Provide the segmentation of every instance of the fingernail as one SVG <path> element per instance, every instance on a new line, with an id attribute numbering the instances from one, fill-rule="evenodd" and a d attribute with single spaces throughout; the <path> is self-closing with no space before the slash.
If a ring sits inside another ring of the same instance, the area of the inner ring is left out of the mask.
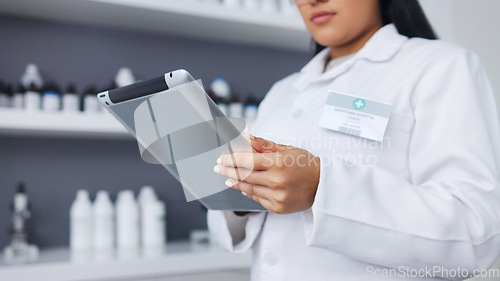
<path id="1" fill-rule="evenodd" d="M 242 191 L 242 193 L 241 191 L 242 195 L 247 196 L 247 193 Z"/>
<path id="2" fill-rule="evenodd" d="M 229 187 L 233 187 L 237 182 L 233 180 L 229 179 L 225 181 L 225 185 Z"/>
<path id="3" fill-rule="evenodd" d="M 247 132 L 245 132 L 245 135 L 250 139 L 254 140 L 255 138 L 255 137 Z"/>
<path id="4" fill-rule="evenodd" d="M 220 167 L 218 166 L 214 166 L 213 170 L 215 171 L 213 172 L 220 173 Z"/>
<path id="5" fill-rule="evenodd" d="M 217 160 L 218 165 L 219 164 L 222 164 L 222 159 L 220 156 Z"/>

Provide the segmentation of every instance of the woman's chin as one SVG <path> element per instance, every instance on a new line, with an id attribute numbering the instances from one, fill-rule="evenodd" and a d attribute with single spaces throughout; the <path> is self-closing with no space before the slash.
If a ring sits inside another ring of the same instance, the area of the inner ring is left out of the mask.
<path id="1" fill-rule="evenodd" d="M 323 46 L 335 46 L 342 45 L 345 41 L 349 40 L 345 40 L 345 36 L 341 36 L 343 35 L 332 31 L 331 29 L 327 30 L 323 30 L 317 30 L 313 33 L 314 32 L 311 32 L 313 39 L 318 43 Z"/>

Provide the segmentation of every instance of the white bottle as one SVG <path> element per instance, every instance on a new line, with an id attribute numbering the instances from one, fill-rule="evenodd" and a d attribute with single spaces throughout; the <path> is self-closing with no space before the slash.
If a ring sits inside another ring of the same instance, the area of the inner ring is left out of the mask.
<path id="1" fill-rule="evenodd" d="M 29 201 L 26 192 L 25 184 L 21 183 L 18 186 L 18 190 L 14 196 L 13 205 L 14 212 L 23 212 L 28 211 L 29 207 Z"/>
<path id="2" fill-rule="evenodd" d="M 246 105 L 245 108 L 245 117 L 246 121 L 250 122 L 255 120 L 257 116 L 257 112 L 258 108 L 257 105 Z"/>
<path id="3" fill-rule="evenodd" d="M 85 190 L 78 190 L 76 199 L 71 207 L 70 216 L 71 223 L 70 230 L 70 247 L 72 251 L 77 252 L 87 252 L 91 251 L 92 247 L 92 236 L 93 232 L 92 227 L 92 205 L 89 196 L 88 192 Z"/>
<path id="4" fill-rule="evenodd" d="M 210 83 L 210 88 L 216 97 L 222 99 L 229 100 L 230 96 L 230 92 L 231 92 L 229 84 L 223 77 L 217 77 Z"/>
<path id="5" fill-rule="evenodd" d="M 93 207 L 93 247 L 95 251 L 112 251 L 114 247 L 114 236 L 115 238 L 114 229 L 114 209 L 108 193 L 105 191 L 98 191 Z"/>
<path id="6" fill-rule="evenodd" d="M 158 200 L 155 192 L 154 188 L 150 186 L 143 186 L 140 191 L 138 196 L 138 200 L 140 208 L 144 208 L 142 207 L 149 202 L 153 202 Z"/>
<path id="7" fill-rule="evenodd" d="M 46 112 L 56 112 L 60 110 L 61 104 L 61 95 L 58 88 L 55 84 L 50 84 L 48 85 L 47 85 L 46 89 L 43 93 L 42 98 L 42 110 Z"/>
<path id="8" fill-rule="evenodd" d="M 136 252 L 139 248 L 139 210 L 138 205 L 131 190 L 126 190 L 119 193 L 116 205 L 117 241 L 117 247 L 119 251 L 130 252 Z"/>
<path id="9" fill-rule="evenodd" d="M 153 188 L 153 187 L 149 186 L 145 186 L 141 188 L 141 189 L 138 196 L 138 201 L 140 209 L 140 214 L 141 236 L 141 243 L 144 247 L 144 240 L 146 228 L 144 224 L 148 221 L 145 211 L 146 206 L 153 204 L 158 201 L 157 197 Z"/>
<path id="10" fill-rule="evenodd" d="M 229 110 L 228 105 L 227 103 L 223 101 L 219 101 L 218 103 L 217 101 L 217 105 L 221 111 L 225 116 L 229 116 Z"/>
<path id="11" fill-rule="evenodd" d="M 95 87 L 89 87 L 85 92 L 83 98 L 83 109 L 85 113 L 92 114 L 96 114 L 100 112 L 101 112 L 102 108 L 97 98 L 97 91 Z"/>
<path id="12" fill-rule="evenodd" d="M 165 246 L 166 238 L 166 231 L 165 222 L 166 212 L 164 203 L 160 201 L 153 201 L 143 206 L 142 211 L 143 212 L 142 219 L 142 230 L 143 246 L 146 251 L 153 249 L 161 249 Z"/>
<path id="13" fill-rule="evenodd" d="M 119 69 L 115 77 L 115 83 L 117 86 L 118 87 L 122 87 L 135 83 L 136 80 L 131 69 L 129 68 L 123 67 Z"/>
<path id="14" fill-rule="evenodd" d="M 43 86 L 43 80 L 40 73 L 37 65 L 33 64 L 28 64 L 25 71 L 21 77 L 21 81 L 22 85 L 26 88 L 28 88 L 33 84 L 37 87 L 35 88 L 41 89 Z"/>
<path id="15" fill-rule="evenodd" d="M 35 85 L 35 84 L 32 83 L 27 89 L 27 90 L 24 97 L 24 109 L 27 111 L 40 111 L 41 109 L 41 95 L 38 91 Z"/>
<path id="16" fill-rule="evenodd" d="M 12 99 L 12 103 L 11 104 L 12 108 L 20 109 L 24 108 L 24 100 L 25 90 L 21 83 L 19 84 L 17 89 Z"/>
<path id="17" fill-rule="evenodd" d="M 229 117 L 242 119 L 243 117 L 244 106 L 242 102 L 238 99 L 235 97 L 231 103 L 229 105 Z"/>
<path id="18" fill-rule="evenodd" d="M 228 82 L 222 77 L 216 77 L 212 82 L 210 85 L 210 89 L 213 93 L 218 106 L 221 111 L 227 116 L 229 115 L 228 103 L 230 99 L 230 87 Z"/>
<path id="19" fill-rule="evenodd" d="M 11 99 L 8 93 L 7 92 L 7 87 L 4 87 L 3 83 L 0 82 L 0 108 L 5 108 L 10 107 Z"/>
<path id="20" fill-rule="evenodd" d="M 258 108 L 258 103 L 256 99 L 252 96 L 250 96 L 245 106 L 244 111 L 244 117 L 248 128 L 251 128 L 257 116 Z"/>
<path id="21" fill-rule="evenodd" d="M 62 97 L 62 111 L 68 113 L 72 113 L 79 112 L 80 104 L 80 99 L 77 93 L 76 88 L 74 84 L 70 84 L 65 92 Z"/>

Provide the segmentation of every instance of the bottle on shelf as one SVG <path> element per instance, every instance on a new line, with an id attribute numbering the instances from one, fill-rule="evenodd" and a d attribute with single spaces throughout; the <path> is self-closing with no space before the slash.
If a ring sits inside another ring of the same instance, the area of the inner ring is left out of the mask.
<path id="1" fill-rule="evenodd" d="M 115 236 L 114 229 L 115 231 L 114 220 L 114 207 L 110 199 L 109 194 L 105 191 L 98 191 L 95 201 L 93 205 L 93 249 L 97 252 L 112 252 L 114 248 L 115 242 L 114 240 Z"/>
<path id="2" fill-rule="evenodd" d="M 139 231 L 139 208 L 137 203 L 131 190 L 125 190 L 120 192 L 119 192 L 116 204 L 116 226 L 117 246 L 120 257 L 126 258 L 137 255 L 140 246 Z"/>
<path id="3" fill-rule="evenodd" d="M 71 207 L 70 214 L 70 247 L 72 252 L 81 253 L 89 253 L 92 249 L 93 230 L 92 209 L 92 204 L 90 199 L 89 194 L 86 190 L 78 190 L 76 198 Z"/>
<path id="4" fill-rule="evenodd" d="M 213 94 L 215 102 L 219 107 L 222 112 L 227 116 L 229 114 L 228 105 L 230 98 L 230 87 L 228 82 L 222 77 L 217 77 L 211 82 L 210 87 L 210 89 Z"/>
<path id="5" fill-rule="evenodd" d="M 227 116 L 229 115 L 229 111 L 228 107 L 229 103 L 227 99 L 216 97 L 215 101 L 217 105 L 223 114 Z"/>
<path id="6" fill-rule="evenodd" d="M 244 117 L 247 124 L 247 127 L 250 128 L 253 124 L 257 116 L 258 104 L 258 100 L 251 93 L 246 101 L 244 111 Z"/>
<path id="7" fill-rule="evenodd" d="M 158 201 L 154 188 L 150 186 L 143 186 L 140 191 L 138 197 L 138 201 L 140 208 L 142 208 L 150 202 Z"/>
<path id="8" fill-rule="evenodd" d="M 11 98 L 8 92 L 8 86 L 7 86 L 2 82 L 4 81 L 0 81 L 0 108 L 5 108 L 10 107 L 11 99 Z"/>
<path id="9" fill-rule="evenodd" d="M 82 99 L 82 103 L 83 109 L 82 107 L 83 112 L 91 114 L 95 114 L 101 112 L 102 109 L 100 104 L 99 103 L 96 94 L 97 96 L 97 91 L 95 86 L 90 86 L 92 87 L 87 88 L 83 95 Z"/>
<path id="10" fill-rule="evenodd" d="M 165 234 L 165 215 L 166 217 L 165 205 L 163 202 L 159 201 L 154 190 L 151 186 L 145 186 L 141 188 L 138 198 L 141 214 L 141 240 L 144 252 L 147 255 L 157 254 L 163 251 L 163 247 L 166 243 Z"/>
<path id="11" fill-rule="evenodd" d="M 7 84 L 6 87 L 5 92 L 8 98 L 8 107 L 12 107 L 13 98 L 14 96 L 14 92 L 13 88 L 11 84 Z"/>
<path id="12" fill-rule="evenodd" d="M 21 77 L 21 82 L 25 88 L 29 88 L 33 83 L 37 89 L 41 89 L 43 86 L 43 79 L 40 73 L 37 65 L 33 64 L 28 64 L 26 67 L 25 71 Z"/>
<path id="13" fill-rule="evenodd" d="M 144 214 L 144 210 L 145 206 L 153 202 L 156 202 L 158 199 L 155 192 L 153 187 L 149 186 L 143 186 L 140 191 L 138 195 L 138 202 L 140 210 L 140 214 L 141 236 L 141 241 L 144 236 L 143 234 L 144 230 L 144 226 L 143 224 L 145 221 Z"/>
<path id="14" fill-rule="evenodd" d="M 56 112 L 60 110 L 61 104 L 61 96 L 59 88 L 54 82 L 49 82 L 51 83 L 47 83 L 43 92 L 42 99 L 42 110 L 46 112 Z"/>
<path id="15" fill-rule="evenodd" d="M 114 79 L 115 84 L 119 87 L 122 87 L 135 83 L 136 80 L 133 73 L 131 69 L 126 67 L 123 67 L 119 69 L 115 77 L 115 81 Z"/>
<path id="16" fill-rule="evenodd" d="M 146 255 L 150 254 L 152 255 L 161 253 L 166 243 L 166 233 L 165 224 L 166 212 L 165 205 L 163 202 L 156 200 L 157 201 L 152 201 L 142 207 L 142 243 L 144 252 Z"/>
<path id="17" fill-rule="evenodd" d="M 37 111 L 41 110 L 41 95 L 35 83 L 31 83 L 27 89 L 27 90 L 24 97 L 24 107 L 26 111 Z"/>
<path id="18" fill-rule="evenodd" d="M 244 106 L 239 97 L 237 96 L 239 95 L 234 94 L 232 98 L 228 108 L 229 110 L 229 117 L 243 119 L 243 112 Z"/>
<path id="19" fill-rule="evenodd" d="M 62 110 L 63 112 L 72 113 L 79 112 L 79 104 L 80 102 L 79 97 L 77 93 L 76 87 L 74 83 L 70 83 L 72 84 L 69 84 L 65 92 L 62 97 Z"/>
<path id="20" fill-rule="evenodd" d="M 12 108 L 20 109 L 24 108 L 24 100 L 25 90 L 24 86 L 20 83 L 19 83 L 15 92 L 12 98 L 11 105 Z"/>

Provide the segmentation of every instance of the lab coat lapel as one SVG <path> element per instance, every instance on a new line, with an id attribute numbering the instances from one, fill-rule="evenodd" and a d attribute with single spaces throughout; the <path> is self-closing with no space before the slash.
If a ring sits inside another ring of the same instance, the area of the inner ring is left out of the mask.
<path id="1" fill-rule="evenodd" d="M 328 80 L 328 81 L 332 81 L 338 77 L 351 69 L 357 60 L 364 59 L 374 62 L 384 62 L 393 58 L 399 51 L 408 38 L 398 33 L 397 28 L 392 24 L 388 24 L 377 31 L 364 46 L 354 57 L 325 73 L 323 73 L 324 65 L 331 48 L 327 48 L 314 57 L 311 61 L 302 68 L 296 81 L 292 84 L 295 89 L 301 92 L 308 86 L 311 84 Z"/>

